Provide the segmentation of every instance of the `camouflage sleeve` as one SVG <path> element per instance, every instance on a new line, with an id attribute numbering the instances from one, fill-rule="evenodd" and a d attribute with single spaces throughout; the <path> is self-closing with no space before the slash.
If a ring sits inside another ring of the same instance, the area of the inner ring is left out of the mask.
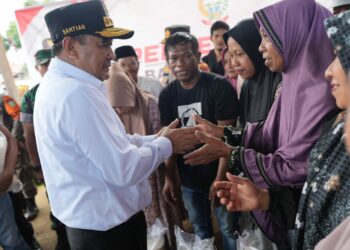
<path id="1" fill-rule="evenodd" d="M 20 121 L 24 123 L 33 123 L 33 107 L 31 99 L 31 91 L 28 91 L 23 97 L 21 105 Z"/>
<path id="2" fill-rule="evenodd" d="M 15 122 L 14 120 L 12 131 L 11 129 L 11 134 L 14 136 L 17 141 L 23 142 L 25 141 L 23 128 L 21 122 L 17 120 Z"/>

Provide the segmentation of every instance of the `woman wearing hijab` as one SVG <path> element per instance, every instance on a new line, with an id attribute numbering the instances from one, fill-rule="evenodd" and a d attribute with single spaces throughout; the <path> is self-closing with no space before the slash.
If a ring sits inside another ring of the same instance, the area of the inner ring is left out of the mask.
<path id="1" fill-rule="evenodd" d="M 155 134 L 161 129 L 160 120 L 160 113 L 158 107 L 158 102 L 156 98 L 147 92 L 140 90 L 132 80 L 120 67 L 117 63 L 112 62 L 110 73 L 110 78 L 106 81 L 108 98 L 113 108 L 116 112 L 123 123 L 127 133 L 130 134 L 150 135 Z M 174 233 L 174 225 L 182 225 L 182 222 L 185 218 L 183 205 L 179 202 L 171 207 L 167 205 L 163 199 L 162 190 L 164 179 L 164 168 L 160 167 L 149 178 L 150 185 L 152 189 L 152 204 L 145 209 L 145 214 L 147 225 L 149 226 L 153 225 L 157 218 L 168 226 L 168 239 L 172 249 L 176 249 L 176 245 Z"/>
<path id="2" fill-rule="evenodd" d="M 349 41 L 350 31 L 350 12 L 346 12 L 340 15 L 329 18 L 325 21 L 327 33 L 333 45 L 337 57 L 334 60 L 329 66 L 325 72 L 325 76 L 330 80 L 332 89 L 332 94 L 335 98 L 337 107 L 343 111 L 339 113 L 333 125 L 318 141 L 310 152 L 307 180 L 304 185 L 295 222 L 296 232 L 293 243 L 293 249 L 313 249 L 318 242 L 329 234 L 350 215 L 350 196 L 349 192 L 350 186 L 350 157 L 346 150 L 344 140 L 345 136 L 343 130 L 345 122 L 345 113 L 350 104 L 350 88 L 349 79 L 346 72 L 349 72 L 350 66 L 350 45 Z M 259 209 L 269 210 L 275 215 L 274 219 L 282 224 L 286 222 L 281 215 L 287 215 L 292 213 L 290 206 L 281 206 L 285 199 L 282 195 L 286 192 L 282 189 L 278 191 L 259 189 L 248 180 L 228 175 L 228 178 L 239 186 L 239 194 L 233 189 L 231 195 L 237 199 L 234 203 L 230 204 L 225 201 L 226 197 L 224 190 L 217 194 L 225 199 L 221 200 L 228 206 L 229 211 L 233 207 L 241 206 L 244 210 Z M 217 183 L 218 188 L 228 183 Z M 329 249 L 336 249 L 334 244 Z M 346 225 L 341 226 L 346 229 Z M 335 234 L 339 234 L 339 230 Z"/>
<path id="3" fill-rule="evenodd" d="M 276 91 L 282 80 L 281 73 L 271 72 L 264 64 L 263 58 L 259 50 L 259 46 L 261 42 L 261 37 L 253 19 L 249 19 L 241 21 L 241 22 L 224 34 L 224 40 L 227 46 L 228 42 L 232 43 L 228 48 L 231 58 L 231 64 L 244 80 L 241 90 L 240 97 L 240 108 L 241 106 L 240 123 L 244 126 L 247 122 L 251 123 L 265 120 L 274 101 L 276 96 Z"/>
<path id="4" fill-rule="evenodd" d="M 265 64 L 272 71 L 282 71 L 283 88 L 273 105 L 265 122 L 249 124 L 241 135 L 237 129 L 207 126 L 207 122 L 197 117 L 198 127 L 210 134 L 219 137 L 225 135 L 230 146 L 215 138 L 209 137 L 203 133 L 197 132 L 198 137 L 207 144 L 200 149 L 185 156 L 186 164 L 197 164 L 212 160 L 218 157 L 229 157 L 235 174 L 243 174 L 254 182 L 258 187 L 276 189 L 285 186 L 298 189 L 302 187 L 306 179 L 308 154 L 314 144 L 320 136 L 323 123 L 335 109 L 334 100 L 331 95 L 329 83 L 323 78 L 323 73 L 333 58 L 331 45 L 323 27 L 323 20 L 330 16 L 330 12 L 313 0 L 284 0 L 254 13 L 254 17 L 262 35 L 262 42 L 259 49 L 265 60 Z M 286 244 L 286 226 L 273 220 L 269 211 L 254 211 L 253 214 L 257 223 L 267 237 L 279 244 Z M 314 48 L 323 48 L 320 51 Z"/>
<path id="5" fill-rule="evenodd" d="M 238 95 L 240 91 L 238 84 L 238 78 L 237 80 L 238 75 L 233 66 L 231 65 L 230 60 L 230 56 L 227 48 L 224 48 L 222 51 L 222 55 L 221 57 L 222 63 L 224 67 L 225 78 L 229 80 L 231 84 L 235 89 L 237 92 Z"/>

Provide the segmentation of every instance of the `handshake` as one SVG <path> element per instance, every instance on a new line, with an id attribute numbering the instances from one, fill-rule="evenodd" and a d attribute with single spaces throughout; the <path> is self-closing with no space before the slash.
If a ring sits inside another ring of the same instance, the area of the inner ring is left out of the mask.
<path id="1" fill-rule="evenodd" d="M 173 148 L 173 153 L 178 154 L 184 154 L 185 163 L 191 165 L 206 164 L 221 157 L 228 158 L 233 147 L 228 145 L 220 139 L 223 136 L 224 126 L 218 126 L 196 115 L 193 117 L 197 124 L 196 126 L 187 128 L 176 128 L 179 123 L 178 119 L 174 120 L 169 126 L 163 128 L 157 135 L 167 137 L 172 142 Z M 197 144 L 204 144 L 202 147 L 190 153 Z"/>
<path id="2" fill-rule="evenodd" d="M 179 128 L 176 127 L 179 125 L 179 119 L 175 119 L 171 124 L 166 127 L 165 127 L 157 133 L 157 137 L 162 136 L 167 138 L 171 141 L 173 148 L 173 153 L 176 154 L 184 154 L 194 149 L 195 145 L 196 145 L 200 143 L 195 134 L 195 133 L 198 129 L 197 127 Z"/>

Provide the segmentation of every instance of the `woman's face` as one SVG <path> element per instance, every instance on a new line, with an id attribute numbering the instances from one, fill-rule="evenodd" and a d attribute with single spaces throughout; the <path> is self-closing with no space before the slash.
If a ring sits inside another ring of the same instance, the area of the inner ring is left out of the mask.
<path id="1" fill-rule="evenodd" d="M 244 79 L 248 79 L 253 78 L 256 72 L 254 65 L 247 54 L 245 52 L 237 42 L 231 37 L 227 40 L 227 42 L 229 55 L 231 64 L 236 72 Z"/>
<path id="2" fill-rule="evenodd" d="M 265 32 L 262 28 L 260 28 L 260 32 L 262 39 L 261 43 L 259 47 L 259 50 L 262 54 L 265 61 L 265 66 L 269 68 L 272 72 L 282 72 L 284 62 L 282 57 L 275 47 L 273 43 L 271 42 L 269 38 Z"/>
<path id="3" fill-rule="evenodd" d="M 233 79 L 233 78 L 237 78 L 238 74 L 232 65 L 230 61 L 230 54 L 227 50 L 224 55 L 224 66 L 225 74 L 228 78 Z"/>
<path id="4" fill-rule="evenodd" d="M 338 55 L 325 71 L 325 76 L 331 83 L 332 90 L 332 94 L 335 98 L 337 107 L 343 110 L 347 109 L 350 103 L 350 86 L 348 82 L 348 79 L 346 75 L 338 57 Z"/>

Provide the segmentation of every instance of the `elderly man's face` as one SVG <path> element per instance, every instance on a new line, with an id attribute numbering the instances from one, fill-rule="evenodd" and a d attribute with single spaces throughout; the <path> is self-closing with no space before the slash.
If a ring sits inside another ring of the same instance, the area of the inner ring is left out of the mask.
<path id="1" fill-rule="evenodd" d="M 134 56 L 128 56 L 130 57 L 121 58 L 117 60 L 118 63 L 123 70 L 127 72 L 132 76 L 135 81 L 137 81 L 137 77 L 139 68 L 139 64 L 138 59 Z"/>
<path id="2" fill-rule="evenodd" d="M 114 60 L 114 53 L 111 47 L 112 43 L 112 39 L 105 40 L 101 38 L 94 36 L 90 35 L 86 35 L 86 39 L 82 44 L 76 41 L 77 55 L 78 53 L 76 63 L 78 67 L 84 70 L 102 81 L 109 78 L 109 68 L 111 64 L 111 60 Z"/>

